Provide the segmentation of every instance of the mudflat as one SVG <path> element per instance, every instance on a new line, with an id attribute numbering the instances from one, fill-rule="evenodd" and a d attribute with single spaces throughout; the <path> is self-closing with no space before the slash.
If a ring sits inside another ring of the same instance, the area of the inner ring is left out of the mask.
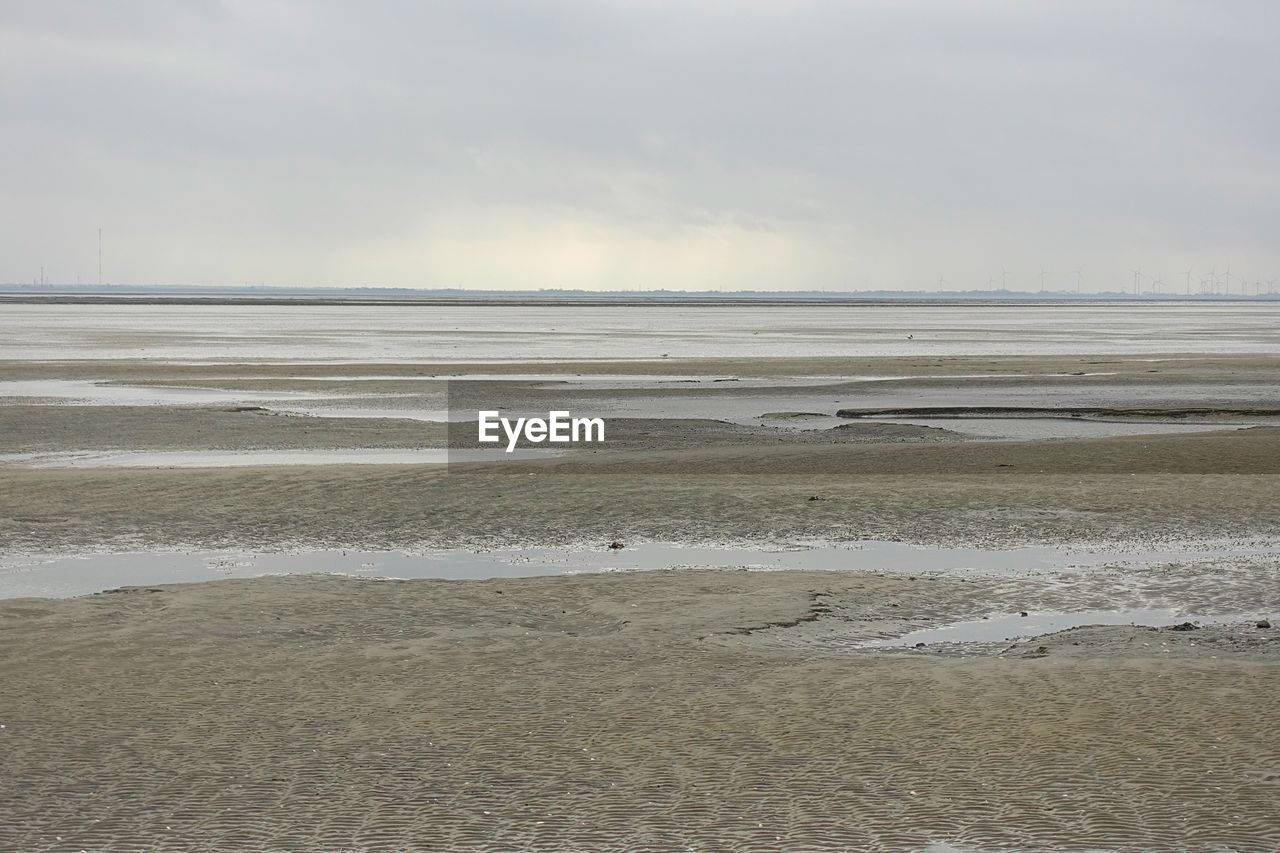
<path id="1" fill-rule="evenodd" d="M 1280 711 L 1276 643 L 1247 642 L 1252 625 L 1199 647 L 1195 633 L 1117 627 L 1080 646 L 1067 634 L 963 660 L 924 655 L 844 652 L 785 641 L 798 628 L 828 623 L 856 637 L 963 603 L 974 595 L 963 580 L 864 577 L 841 573 L 684 571 L 475 582 L 367 581 L 330 577 L 274 578 L 128 590 L 70 600 L 15 600 L 0 605 L 5 656 L 1 846 L 11 849 L 926 849 L 935 842 L 956 849 L 1268 849 L 1280 842 L 1280 748 L 1272 722 Z"/>
<path id="2" fill-rule="evenodd" d="M 0 847 L 15 849 L 435 849 L 1269 849 L 1280 844 L 1280 745 L 1272 724 L 1280 707 L 1280 630 L 1260 626 L 1280 615 L 1273 556 L 1033 579 L 844 572 L 650 571 L 465 582 L 366 580 L 320 575 L 133 588 L 74 599 L 0 601 L 0 721 L 6 765 L 0 788 Z M 1280 533 L 1280 429 L 1269 421 L 1280 362 L 1271 357 L 701 360 L 637 362 L 622 369 L 672 381 L 584 387 L 571 374 L 619 372 L 618 364 L 322 365 L 3 362 L 0 380 L 27 383 L 0 406 L 0 532 L 9 554 L 216 548 L 397 549 L 565 544 L 604 549 L 612 540 L 752 544 L 873 539 L 982 546 L 1090 542 L 1136 551 L 1161 542 L 1273 539 Z M 520 410 L 561 401 L 618 412 L 607 444 L 549 459 L 442 465 L 302 465 L 183 468 L 38 467 L 31 459 L 123 451 L 474 447 L 471 422 L 433 420 L 428 413 L 489 400 Z M 862 399 L 939 397 L 984 401 L 1056 396 L 1170 431 L 987 440 L 966 432 L 963 416 L 943 426 L 836 416 Z M 1197 627 L 1093 626 L 993 645 L 873 650 L 861 642 L 990 614 L 1135 606 L 1156 599 L 1193 604 L 1226 621 Z M 125 400 L 76 400 L 74 394 L 125 393 Z M 1185 409 L 1222 411 L 1188 426 Z"/>
<path id="3" fill-rule="evenodd" d="M 535 411 L 557 406 L 615 406 L 631 413 L 610 418 L 608 442 L 554 459 L 485 465 L 407 466 L 304 465 L 193 469 L 48 469 L 0 464 L 0 532 L 13 550 L 40 551 L 103 546 L 264 547 L 295 542 L 360 548 L 598 542 L 627 537 L 681 541 L 884 538 L 977 544 L 1104 539 L 1218 538 L 1280 531 L 1276 476 L 1280 471 L 1280 430 L 1268 416 L 1237 425 L 1206 416 L 1201 431 L 978 442 L 963 433 L 964 419 L 949 419 L 943 427 L 852 419 L 822 429 L 780 428 L 752 418 L 715 418 L 718 408 L 772 414 L 794 394 L 812 394 L 805 378 L 820 377 L 831 400 L 817 415 L 834 423 L 840 402 L 869 394 L 917 397 L 937 390 L 977 401 L 1014 392 L 1105 400 L 1117 406 L 1141 397 L 1147 420 L 1185 427 L 1187 398 L 1225 410 L 1260 410 L 1275 394 L 1280 358 L 1258 356 L 1133 358 L 1134 357 L 726 360 L 537 364 L 538 375 L 614 373 L 713 377 L 702 382 L 586 389 L 568 382 L 372 380 L 368 376 L 495 376 L 532 370 L 520 364 L 417 365 L 165 364 L 138 361 L 0 362 L 0 380 L 99 382 L 128 389 L 199 387 L 256 394 L 252 401 L 139 405 L 77 405 L 19 396 L 0 406 L 0 455 L 119 450 L 476 447 L 473 407 L 494 405 Z M 707 417 L 636 416 L 635 412 L 687 398 L 707 410 Z M 298 399 L 271 397 L 285 392 L 318 393 L 321 415 L 294 412 Z M 460 422 L 416 419 L 398 413 L 450 410 Z M 714 378 L 761 377 L 767 386 L 747 389 Z M 306 375 L 336 377 L 320 393 Z M 1178 413 L 1162 420 L 1160 405 Z"/>

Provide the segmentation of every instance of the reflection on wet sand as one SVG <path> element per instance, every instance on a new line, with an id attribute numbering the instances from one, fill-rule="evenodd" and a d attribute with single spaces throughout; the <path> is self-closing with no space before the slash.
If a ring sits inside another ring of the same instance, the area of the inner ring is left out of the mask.
<path id="1" fill-rule="evenodd" d="M 0 847 L 7 849 L 382 849 L 416 845 L 427 849 L 1274 849 L 1280 842 L 1276 598 L 1280 432 L 1268 418 L 1172 418 L 1174 408 L 1274 408 L 1280 337 L 1272 306 L 820 309 L 598 310 L 581 313 L 571 334 L 549 335 L 547 309 L 111 308 L 6 307 L 0 328 L 0 588 L 0 728 L 6 772 L 0 780 Z M 477 409 L 543 414 L 553 408 L 610 420 L 606 445 L 550 458 L 466 463 Z M 1114 407 L 1149 410 L 1139 418 L 920 418 L 928 407 Z M 838 411 L 897 408 L 889 423 Z M 430 460 L 447 446 L 451 465 L 394 463 Z"/>

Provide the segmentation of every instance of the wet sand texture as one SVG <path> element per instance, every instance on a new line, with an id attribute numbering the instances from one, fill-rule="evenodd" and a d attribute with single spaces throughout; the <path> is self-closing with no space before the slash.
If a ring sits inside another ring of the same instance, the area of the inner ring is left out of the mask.
<path id="1" fill-rule="evenodd" d="M 256 548 L 304 541 L 311 547 L 388 548 L 607 542 L 614 538 L 704 542 L 798 538 L 887 539 L 940 543 L 989 544 L 1273 535 L 1280 530 L 1277 429 L 1170 436 L 1013 443 L 709 447 L 699 450 L 600 454 L 561 461 L 439 467 L 385 466 L 329 466 L 187 470 L 38 470 L 0 467 L 0 533 L 14 550 L 47 551 L 111 545 L 123 551 L 147 546 Z"/>
<path id="2" fill-rule="evenodd" d="M 106 547 L 271 547 L 298 542 L 313 547 L 385 548 L 469 544 L 504 546 L 644 538 L 677 541 L 900 538 L 911 541 L 999 544 L 1045 541 L 1267 535 L 1280 531 L 1275 475 L 1280 471 L 1280 428 L 1270 427 L 1194 434 L 1005 442 L 967 441 L 945 430 L 852 420 L 844 429 L 804 432 L 707 420 L 613 419 L 607 445 L 556 461 L 480 466 L 452 465 L 447 472 L 419 467 L 326 466 L 227 470 L 30 470 L 0 465 L 0 532 L 11 550 L 43 551 Z M 407 448 L 432 445 L 475 446 L 470 424 L 444 425 L 393 419 L 295 417 L 253 407 L 69 406 L 0 405 L 0 453 L 133 449 Z M 1041 358 L 720 360 L 640 363 L 627 369 L 676 375 L 724 372 L 767 376 L 1008 374 L 998 382 L 1044 384 L 1046 373 L 1066 374 L 1053 382 L 1123 391 L 1138 381 L 1176 399 L 1188 383 L 1222 389 L 1219 404 L 1266 398 L 1280 361 L 1266 357 L 1181 358 L 1155 362 L 1125 358 Z M 164 383 L 245 374 L 275 384 L 297 375 L 433 374 L 444 368 L 427 365 L 176 365 L 126 362 L 0 363 L 0 378 L 100 378 Z M 498 383 L 502 396 L 545 404 L 554 392 L 525 383 Z M 607 372 L 617 364 L 539 364 L 540 372 Z M 958 393 L 979 393 L 994 380 L 948 380 Z M 466 366 L 484 374 L 530 369 L 517 364 Z"/>
<path id="3" fill-rule="evenodd" d="M 0 847 L 7 849 L 214 849 L 219 850 L 458 849 L 920 849 L 932 842 L 1025 849 L 1273 849 L 1280 841 L 1280 681 L 1275 663 L 1225 659 L 1152 660 L 1136 649 L 1123 659 L 1041 657 L 960 661 L 893 655 L 826 654 L 738 642 L 755 629 L 804 622 L 820 598 L 826 607 L 881 611 L 927 607 L 960 581 L 915 582 L 819 573 L 662 572 L 494 582 L 377 582 L 330 578 L 261 579 L 123 592 L 65 601 L 24 600 L 0 603 L 5 771 L 0 781 Z"/>
<path id="4" fill-rule="evenodd" d="M 478 582 L 362 581 L 327 576 L 255 579 L 124 591 L 78 599 L 0 601 L 0 849 L 27 850 L 608 850 L 920 850 L 935 842 L 966 849 L 1270 850 L 1280 848 L 1280 641 L 1249 625 L 1174 634 L 1127 627 L 1081 629 L 960 658 L 945 651 L 855 652 L 857 640 L 1008 608 L 1141 606 L 1144 595 L 1229 612 L 1275 604 L 1275 562 L 1261 558 L 1088 575 L 1068 587 L 1037 580 L 912 579 L 839 573 L 653 572 Z M 965 441 L 946 431 L 855 422 L 831 437 L 701 419 L 619 422 L 618 445 L 558 460 L 441 468 L 355 465 L 185 470 L 40 470 L 0 464 L 0 535 L 9 553 L 152 548 L 415 548 L 649 540 L 698 542 L 874 539 L 980 545 L 1115 541 L 1134 551 L 1161 539 L 1274 537 L 1280 530 L 1280 429 L 1014 442 Z M 1111 405 L 1137 409 L 1211 389 L 1183 406 L 1274 407 L 1275 357 L 1183 358 L 1157 362 L 1099 356 L 1086 358 L 724 359 L 640 363 L 642 373 L 912 377 L 951 394 L 977 388 L 946 374 L 1006 372 L 1009 388 L 1065 382 Z M 410 447 L 445 439 L 444 428 L 396 419 L 300 418 L 237 406 L 60 408 L 30 400 L 1 406 L 0 452 L 106 449 Z M 91 362 L 0 363 L 0 379 L 62 378 L 223 384 L 228 372 L 251 377 L 268 393 L 300 390 L 299 375 L 423 374 L 429 365 L 188 365 Z M 544 401 L 549 394 L 512 381 L 499 389 L 507 401 Z M 609 372 L 616 363 L 539 364 L 546 372 Z M 528 365 L 473 365 L 475 371 L 528 373 Z M 1112 374 L 1045 380 L 1042 372 Z M 372 390 L 408 394 L 411 381 Z"/>

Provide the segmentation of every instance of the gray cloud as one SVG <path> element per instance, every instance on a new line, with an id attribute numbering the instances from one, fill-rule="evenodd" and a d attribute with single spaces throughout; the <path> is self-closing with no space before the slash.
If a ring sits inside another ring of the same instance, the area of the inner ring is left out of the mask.
<path id="1" fill-rule="evenodd" d="M 1005 264 L 1011 286 L 1036 287 L 1041 265 L 1064 287 L 1080 265 L 1093 288 L 1121 286 L 1136 264 L 1171 281 L 1183 269 L 1231 268 L 1253 279 L 1279 274 L 1280 116 L 1274 109 L 1280 64 L 1271 36 L 1280 26 L 1280 7 L 1264 2 L 931 2 L 763 0 L 684 2 L 376 2 L 72 3 L 8 2 L 0 13 L 0 164 L 7 202 L 0 217 L 0 280 L 28 281 L 41 263 L 60 282 L 96 276 L 96 228 L 107 230 L 107 278 L 120 281 L 501 286 L 838 288 L 982 285 Z"/>

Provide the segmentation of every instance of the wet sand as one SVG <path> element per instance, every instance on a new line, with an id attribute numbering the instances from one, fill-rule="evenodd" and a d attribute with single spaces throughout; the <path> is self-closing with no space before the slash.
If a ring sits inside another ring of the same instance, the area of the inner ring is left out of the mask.
<path id="1" fill-rule="evenodd" d="M 831 619 L 858 631 L 965 604 L 976 596 L 963 581 L 865 577 L 834 573 L 762 573 L 689 571 L 474 582 L 392 582 L 326 578 L 265 579 L 131 590 L 65 601 L 21 600 L 2 603 L 5 773 L 0 783 L 0 846 L 10 849 L 440 850 L 919 849 L 943 842 L 955 849 L 1270 849 L 1280 843 L 1280 742 L 1273 736 L 1280 700 L 1277 658 L 1198 648 L 1189 634 L 1113 627 L 1095 644 L 1045 641 L 1050 650 L 961 660 L 912 654 L 850 654 L 775 641 L 797 627 Z"/>
<path id="2" fill-rule="evenodd" d="M 1280 532 L 1280 501 L 1274 500 L 1280 464 L 1280 427 L 1222 428 L 1209 432 L 1021 441 L 974 441 L 947 429 L 857 420 L 833 428 L 811 430 L 701 419 L 611 418 L 608 442 L 557 459 L 488 465 L 400 466 L 319 465 L 224 469 L 37 470 L 0 464 L 0 530 L 11 551 L 63 551 L 86 548 L 307 546 L 368 548 L 606 542 L 616 538 L 706 542 L 816 539 L 881 539 L 966 544 L 1230 537 Z M 476 447 L 474 426 L 382 417 L 308 417 L 281 412 L 270 404 L 58 406 L 11 397 L 0 409 L 0 453 L 127 450 L 138 451 Z M 538 365 L 538 373 L 619 371 L 652 375 L 771 375 L 783 389 L 794 376 L 916 376 L 977 398 L 1015 382 L 1049 389 L 1091 387 L 1119 395 L 1138 384 L 1176 400 L 1184 387 L 1212 387 L 1220 408 L 1245 399 L 1253 411 L 1275 391 L 1280 358 L 1168 357 L 1156 362 L 1143 358 L 805 359 Z M 227 375 L 255 374 L 277 390 L 309 387 L 296 376 L 529 372 L 529 365 L 167 365 L 150 362 L 0 362 L 0 381 L 71 378 L 165 385 L 196 381 L 227 389 Z M 542 382 L 456 382 L 448 395 L 456 405 L 549 406 L 568 391 Z M 440 406 L 430 383 L 414 381 L 386 387 L 404 407 Z M 712 405 L 727 383 L 709 383 L 686 391 Z M 610 390 L 610 394 L 643 402 L 652 388 Z M 371 382 L 337 381 L 342 390 L 366 393 Z M 778 410 L 761 398 L 759 415 Z M 1106 376 L 1071 374 L 1105 368 Z"/>
<path id="3" fill-rule="evenodd" d="M 560 460 L 441 466 L 298 466 L 204 469 L 40 469 L 0 466 L 0 532 L 13 551 L 151 547 L 271 547 L 307 542 L 313 547 L 394 548 L 609 542 L 615 538 L 702 542 L 739 541 L 896 539 L 944 544 L 1002 545 L 1083 540 L 1146 540 L 1271 535 L 1280 530 L 1277 472 L 1280 468 L 1280 429 L 1185 435 L 1039 442 L 708 446 L 704 449 L 593 454 Z"/>
<path id="4" fill-rule="evenodd" d="M 0 849 L 895 849 L 1270 849 L 1280 845 L 1279 633 L 1247 622 L 1183 633 L 1124 626 L 1079 629 L 996 649 L 858 651 L 856 641 L 1021 607 L 1138 607 L 1155 596 L 1260 618 L 1280 615 L 1274 558 L 1245 563 L 1162 566 L 1139 578 L 1099 573 L 1068 587 L 977 578 L 882 577 L 848 572 L 643 572 L 493 581 L 363 581 L 332 577 L 261 578 L 126 591 L 77 599 L 0 601 L 0 721 L 6 771 L 0 782 Z M 1280 426 L 1065 440 L 975 441 L 945 430 L 855 420 L 840 429 L 807 431 L 702 419 L 620 418 L 607 446 L 548 460 L 440 466 L 295 466 L 204 469 L 43 469 L 0 464 L 0 532 L 8 553 L 71 553 L 99 549 L 496 547 L 645 540 L 706 543 L 876 539 L 984 546 L 1096 541 L 1138 551 L 1154 542 L 1280 536 Z M 471 426 L 387 418 L 297 417 L 267 404 L 76 406 L 13 397 L 0 406 L 0 451 L 472 447 Z M 1137 384 L 1193 409 L 1182 388 L 1213 386 L 1213 407 L 1258 409 L 1275 387 L 1276 358 L 1171 358 L 1157 362 L 1130 358 L 795 359 L 635 362 L 627 370 L 669 376 L 917 376 L 876 384 L 907 394 L 932 385 L 979 397 L 994 386 L 1096 387 L 1110 405 Z M 254 376 L 255 394 L 316 389 L 296 376 L 428 375 L 440 365 L 180 365 L 125 362 L 0 363 L 0 380 L 75 379 L 246 389 L 218 376 Z M 390 406 L 426 407 L 423 381 L 336 381 L 333 393 L 376 384 Z M 514 380 L 484 386 L 511 405 L 541 405 L 561 392 Z M 618 364 L 538 364 L 538 372 L 617 372 Z M 475 373 L 530 372 L 528 364 L 466 366 Z M 641 403 L 651 388 L 609 391 Z M 707 383 L 689 396 L 733 396 Z M 1119 404 L 1151 412 L 1150 397 Z M 1001 379 L 939 378 L 997 372 Z"/>

